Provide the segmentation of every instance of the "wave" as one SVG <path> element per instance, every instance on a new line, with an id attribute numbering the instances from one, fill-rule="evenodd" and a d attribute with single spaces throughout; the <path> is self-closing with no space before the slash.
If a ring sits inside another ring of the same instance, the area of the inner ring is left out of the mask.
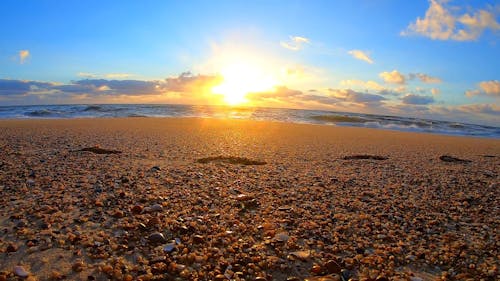
<path id="1" fill-rule="evenodd" d="M 318 115 L 314 116 L 309 117 L 316 121 L 327 122 L 338 123 L 342 122 L 343 123 L 363 123 L 369 121 L 369 120 L 359 117 L 352 116 L 338 115 Z"/>
<path id="2" fill-rule="evenodd" d="M 47 109 L 42 109 L 38 110 L 35 110 L 26 112 L 25 115 L 29 116 L 38 117 L 48 117 L 55 116 L 59 115 L 60 112 L 54 111 Z"/>
<path id="3" fill-rule="evenodd" d="M 87 111 L 103 111 L 103 107 L 98 105 L 89 105 L 85 107 L 82 111 L 86 112 Z"/>
<path id="4" fill-rule="evenodd" d="M 221 106 L 183 105 L 170 105 L 96 104 L 82 105 L 47 105 L 25 106 L 0 106 L 0 119 L 9 118 L 102 118 L 129 117 L 190 117 L 256 120 L 316 124 L 373 128 L 404 131 L 437 133 L 438 134 L 489 137 L 500 138 L 500 128 L 495 126 L 477 125 L 458 122 L 442 121 L 411 117 L 404 117 L 370 114 L 326 111 L 322 110 L 312 110 L 265 108 L 253 107 L 255 108 Z"/>

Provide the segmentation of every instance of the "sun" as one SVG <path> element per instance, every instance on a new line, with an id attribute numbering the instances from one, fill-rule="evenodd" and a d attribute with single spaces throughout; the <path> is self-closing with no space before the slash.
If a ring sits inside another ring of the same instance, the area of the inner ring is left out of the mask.
<path id="1" fill-rule="evenodd" d="M 258 65 L 247 62 L 233 62 L 221 68 L 220 73 L 222 77 L 222 82 L 212 88 L 212 93 L 223 95 L 224 102 L 229 105 L 238 105 L 248 103 L 246 96 L 249 93 L 271 91 L 276 83 L 272 77 L 263 67 L 259 67 Z"/>

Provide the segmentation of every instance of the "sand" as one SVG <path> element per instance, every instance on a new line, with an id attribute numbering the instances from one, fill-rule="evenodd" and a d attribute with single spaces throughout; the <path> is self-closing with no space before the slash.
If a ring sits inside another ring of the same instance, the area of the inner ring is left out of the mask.
<path id="1" fill-rule="evenodd" d="M 126 118 L 122 119 L 0 120 L 0 280 L 198 280 L 487 280 L 499 280 L 500 217 L 499 198 L 500 140 L 354 128 L 236 120 L 153 118 Z"/>

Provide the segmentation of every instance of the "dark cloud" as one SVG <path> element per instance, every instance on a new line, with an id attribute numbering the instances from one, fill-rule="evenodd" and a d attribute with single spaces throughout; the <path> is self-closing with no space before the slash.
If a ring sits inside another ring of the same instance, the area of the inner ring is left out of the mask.
<path id="1" fill-rule="evenodd" d="M 20 95 L 24 95 L 29 92 L 38 91 L 52 87 L 54 84 L 46 82 L 30 81 L 22 80 L 0 79 L 0 96 Z"/>
<path id="2" fill-rule="evenodd" d="M 330 96 L 334 97 L 342 101 L 350 102 L 359 104 L 363 104 L 373 106 L 379 106 L 382 101 L 386 100 L 386 98 L 380 95 L 366 93 L 362 93 L 349 89 L 328 89 Z"/>
<path id="3" fill-rule="evenodd" d="M 72 81 L 67 84 L 60 84 L 44 82 L 4 79 L 0 79 L 0 96 L 21 96 L 41 94 L 41 93 L 50 94 L 67 95 L 68 97 L 81 95 L 94 96 L 110 96 L 129 95 L 133 96 L 148 95 L 158 95 L 169 92 L 174 92 L 190 94 L 194 92 L 198 93 L 211 88 L 215 84 L 220 81 L 221 78 L 217 76 L 197 75 L 193 75 L 189 72 L 185 72 L 176 77 L 171 77 L 164 80 L 153 80 L 149 81 L 139 80 L 118 80 L 96 79 L 87 79 Z"/>
<path id="4" fill-rule="evenodd" d="M 434 98 L 429 96 L 423 96 L 411 94 L 407 94 L 409 95 L 405 95 L 402 99 L 402 103 L 405 104 L 421 105 L 425 105 L 430 104 L 435 102 Z"/>

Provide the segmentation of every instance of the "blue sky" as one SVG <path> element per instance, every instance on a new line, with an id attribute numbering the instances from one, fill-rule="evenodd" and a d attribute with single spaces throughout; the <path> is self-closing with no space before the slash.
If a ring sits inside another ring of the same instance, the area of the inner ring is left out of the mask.
<path id="1" fill-rule="evenodd" d="M 404 115 L 491 124 L 500 124 L 500 5 L 495 1 L 398 1 L 394 0 L 326 1 L 46 1 L 16 1 L 4 0 L 0 5 L 0 104 L 95 103 L 174 103 L 215 104 L 234 103 L 261 106 L 328 109 L 346 111 Z"/>

